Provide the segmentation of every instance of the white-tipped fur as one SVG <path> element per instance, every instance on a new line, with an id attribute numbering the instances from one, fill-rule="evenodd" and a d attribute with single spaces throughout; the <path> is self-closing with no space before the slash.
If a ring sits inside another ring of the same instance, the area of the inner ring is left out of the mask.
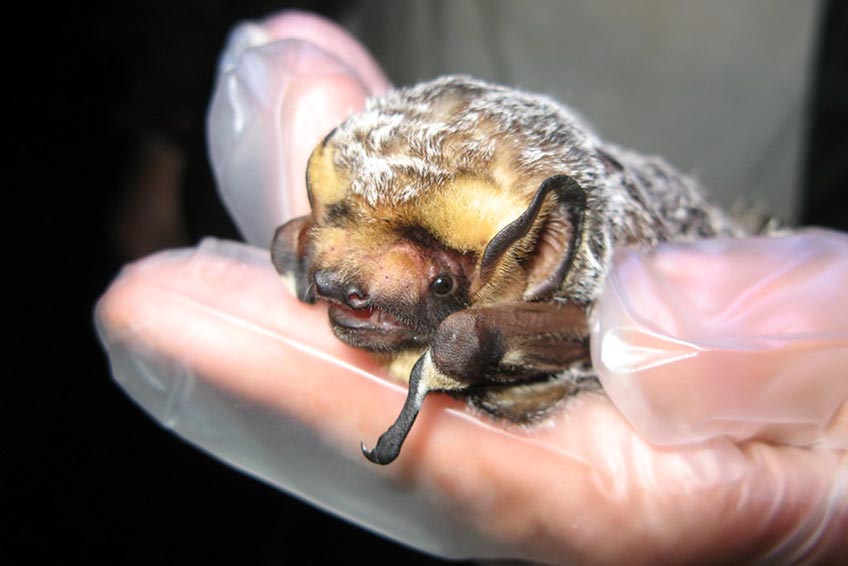
<path id="1" fill-rule="evenodd" d="M 562 174 L 571 176 L 588 194 L 588 207 L 581 249 L 576 250 L 571 271 L 559 295 L 589 302 L 596 297 L 614 245 L 637 244 L 652 245 L 665 240 L 679 240 L 741 233 L 727 216 L 704 200 L 693 181 L 659 158 L 643 156 L 602 141 L 574 112 L 548 98 L 462 76 L 450 76 L 391 92 L 368 102 L 365 110 L 347 119 L 327 141 L 333 148 L 334 167 L 347 179 L 349 194 L 358 195 L 371 206 L 396 205 L 417 198 L 429 191 L 436 191 L 459 176 L 505 170 L 514 190 L 531 197 L 542 178 Z"/>

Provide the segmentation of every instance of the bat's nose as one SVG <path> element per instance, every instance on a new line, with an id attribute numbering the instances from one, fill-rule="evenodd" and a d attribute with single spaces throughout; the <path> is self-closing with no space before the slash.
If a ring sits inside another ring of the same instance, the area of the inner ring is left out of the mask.
<path id="1" fill-rule="evenodd" d="M 314 273 L 315 287 L 318 295 L 326 299 L 333 299 L 355 309 L 360 309 L 367 308 L 370 303 L 370 298 L 367 292 L 357 285 L 344 280 L 334 272 L 325 270 L 320 270 Z"/>

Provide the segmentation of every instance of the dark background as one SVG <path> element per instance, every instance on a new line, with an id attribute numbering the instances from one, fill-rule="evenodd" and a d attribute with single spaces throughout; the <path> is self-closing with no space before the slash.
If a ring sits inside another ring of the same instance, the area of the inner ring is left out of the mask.
<path id="1" fill-rule="evenodd" d="M 205 152 L 204 119 L 218 54 L 234 21 L 260 17 L 283 7 L 301 7 L 335 18 L 357 2 L 152 1 L 144 2 L 88 2 L 85 9 L 32 7 L 30 14 L 8 15 L 7 35 L 19 30 L 23 37 L 7 47 L 6 83 L 8 140 L 13 149 L 5 192 L 13 253 L 4 273 L 13 284 L 11 336 L 0 403 L 6 439 L 1 509 L 10 528 L 0 539 L 0 555 L 22 548 L 29 561 L 48 555 L 70 562 L 81 560 L 114 563 L 197 563 L 209 560 L 256 564 L 362 558 L 374 562 L 429 562 L 433 560 L 347 525 L 216 462 L 159 427 L 123 395 L 110 379 L 106 362 L 93 333 L 91 307 L 124 262 L 153 249 L 193 243 L 205 235 L 238 238 L 216 197 Z M 848 25 L 844 3 L 834 0 L 827 7 L 820 36 L 804 182 L 802 222 L 848 230 Z M 122 226 L 133 225 L 134 199 L 161 160 L 177 159 L 179 192 L 161 229 L 155 235 L 122 231 Z"/>

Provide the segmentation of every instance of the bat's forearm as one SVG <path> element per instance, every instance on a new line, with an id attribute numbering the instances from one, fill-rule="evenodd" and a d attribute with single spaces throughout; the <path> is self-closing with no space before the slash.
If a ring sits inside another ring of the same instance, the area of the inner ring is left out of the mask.
<path id="1" fill-rule="evenodd" d="M 577 361 L 588 358 L 588 328 L 585 305 L 574 303 L 542 303 L 508 302 L 466 309 L 450 315 L 440 325 L 431 345 L 432 361 L 442 373 L 469 385 L 521 380 L 561 371 Z"/>
<path id="2" fill-rule="evenodd" d="M 484 387 L 501 384 L 520 384 L 564 370 L 575 362 L 588 358 L 588 331 L 585 306 L 577 303 L 543 303 L 507 302 L 480 307 L 473 307 L 449 315 L 439 326 L 429 351 L 422 355 L 411 372 L 408 397 L 397 420 L 380 439 L 373 450 L 362 447 L 364 455 L 374 463 L 387 464 L 396 458 L 426 396 L 431 391 L 474 390 L 476 385 L 484 388 L 483 397 L 475 397 L 480 408 L 518 421 L 539 411 L 539 401 L 547 399 L 552 404 L 567 390 L 556 386 L 513 398 L 503 397 L 503 391 L 487 395 Z M 512 413 L 519 406 L 519 413 Z"/>

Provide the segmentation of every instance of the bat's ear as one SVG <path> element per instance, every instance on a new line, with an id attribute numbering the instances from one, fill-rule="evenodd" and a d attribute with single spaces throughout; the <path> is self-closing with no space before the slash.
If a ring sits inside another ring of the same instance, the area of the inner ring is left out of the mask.
<path id="1" fill-rule="evenodd" d="M 282 275 L 292 278 L 296 294 L 302 301 L 313 302 L 307 295 L 309 289 L 308 280 L 308 269 L 307 260 L 309 243 L 308 232 L 312 225 L 312 216 L 303 216 L 291 220 L 277 229 L 272 240 L 271 251 L 272 261 L 277 271 Z"/>
<path id="2" fill-rule="evenodd" d="M 488 243 L 481 260 L 479 287 L 486 285 L 503 261 L 532 229 L 547 199 L 554 198 L 554 203 L 536 239 L 535 247 L 525 265 L 528 275 L 528 283 L 523 299 L 530 301 L 548 299 L 560 289 L 569 270 L 576 250 L 581 245 L 587 199 L 585 190 L 572 178 L 566 175 L 557 175 L 548 178 L 541 184 L 528 208 L 520 216 L 497 233 Z"/>

